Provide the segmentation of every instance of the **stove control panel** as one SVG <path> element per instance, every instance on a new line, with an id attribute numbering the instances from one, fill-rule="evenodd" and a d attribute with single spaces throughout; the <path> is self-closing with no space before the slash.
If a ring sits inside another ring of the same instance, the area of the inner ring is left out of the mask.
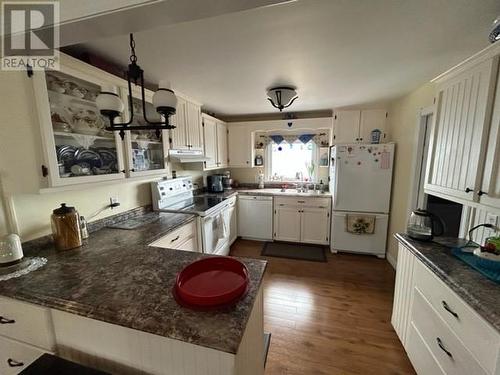
<path id="1" fill-rule="evenodd" d="M 184 194 L 187 195 L 192 195 L 193 185 L 191 177 L 183 177 L 174 179 L 157 181 L 151 183 L 152 192 L 153 208 L 156 210 L 160 209 L 165 206 L 168 200 L 176 199 L 179 196 Z"/>

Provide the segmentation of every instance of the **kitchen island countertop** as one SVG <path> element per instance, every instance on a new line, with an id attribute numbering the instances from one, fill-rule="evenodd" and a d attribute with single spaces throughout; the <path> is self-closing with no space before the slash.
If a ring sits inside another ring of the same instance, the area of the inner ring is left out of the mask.
<path id="1" fill-rule="evenodd" d="M 249 269 L 250 287 L 246 296 L 235 307 L 209 312 L 198 312 L 178 306 L 171 293 L 177 273 L 189 263 L 207 256 L 205 254 L 147 246 L 152 242 L 176 228 L 193 220 L 194 215 L 158 213 L 158 220 L 151 221 L 150 214 L 146 223 L 135 230 L 103 228 L 92 233 L 81 248 L 57 252 L 50 242 L 34 241 L 25 245 L 25 255 L 46 257 L 48 261 L 45 266 L 25 276 L 0 282 L 0 295 L 133 329 L 154 334 L 229 353 L 235 354 L 241 341 L 266 268 L 266 261 L 239 258 Z"/>

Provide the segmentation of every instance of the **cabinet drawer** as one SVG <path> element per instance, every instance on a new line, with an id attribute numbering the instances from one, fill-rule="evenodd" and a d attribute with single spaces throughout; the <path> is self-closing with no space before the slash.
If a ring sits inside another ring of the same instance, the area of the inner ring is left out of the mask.
<path id="1" fill-rule="evenodd" d="M 411 316 L 411 320 L 422 336 L 428 347 L 442 368 L 447 374 L 466 375 L 472 374 L 479 375 L 487 375 L 487 373 L 479 364 L 456 336 L 452 332 L 445 323 L 425 299 L 417 288 L 415 288 Z"/>
<path id="2" fill-rule="evenodd" d="M 45 352 L 37 348 L 11 340 L 6 338 L 0 337 L 0 375 L 9 375 L 18 374 L 25 369 Z"/>
<path id="3" fill-rule="evenodd" d="M 195 237 L 197 232 L 196 227 L 196 223 L 197 222 L 193 221 L 180 227 L 171 232 L 150 244 L 149 246 L 161 247 L 163 248 L 178 249 L 180 245 L 188 241 L 191 237 Z"/>
<path id="4" fill-rule="evenodd" d="M 54 346 L 54 338 L 50 310 L 45 308 L 3 297 L 0 297 L 0 317 L 3 317 L 0 321 L 0 335 L 24 342 L 49 350 L 53 350 Z"/>
<path id="5" fill-rule="evenodd" d="M 408 338 L 406 349 L 411 362 L 417 373 L 423 375 L 445 375 L 445 374 L 431 353 L 420 334 L 413 324 L 414 323 L 410 323 Z"/>
<path id="6" fill-rule="evenodd" d="M 425 266 L 418 260 L 415 266 L 415 285 L 421 293 L 439 315 L 448 325 L 457 337 L 463 342 L 465 346 L 474 356 L 486 371 L 493 374 L 496 364 L 496 358 L 499 352 L 500 346 L 500 337 L 493 328 L 478 315 L 440 280 Z"/>
<path id="7" fill-rule="evenodd" d="M 275 197 L 275 205 L 280 206 L 295 206 L 308 207 L 321 208 L 325 208 L 330 209 L 331 198 L 319 198 L 303 197 L 305 198 L 299 197 Z"/>

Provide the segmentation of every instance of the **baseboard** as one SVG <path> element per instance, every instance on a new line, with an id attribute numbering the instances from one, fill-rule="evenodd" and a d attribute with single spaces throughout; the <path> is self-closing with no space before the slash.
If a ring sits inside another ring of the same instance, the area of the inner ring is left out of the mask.
<path id="1" fill-rule="evenodd" d="M 392 254 L 388 253 L 386 255 L 387 262 L 388 261 L 395 270 L 397 265 L 397 260 L 394 258 Z"/>

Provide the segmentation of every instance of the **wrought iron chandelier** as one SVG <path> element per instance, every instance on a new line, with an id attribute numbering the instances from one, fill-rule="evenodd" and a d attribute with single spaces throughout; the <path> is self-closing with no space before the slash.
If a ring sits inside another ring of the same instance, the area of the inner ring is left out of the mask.
<path id="1" fill-rule="evenodd" d="M 176 127 L 169 123 L 169 117 L 176 112 L 177 99 L 174 92 L 170 87 L 169 81 L 160 81 L 158 90 L 153 94 L 153 106 L 160 115 L 162 119 L 161 121 L 149 121 L 146 114 L 146 107 L 144 83 L 144 72 L 137 63 L 137 57 L 135 51 L 135 43 L 132 32 L 130 35 L 130 47 L 131 51 L 130 60 L 126 74 L 128 85 L 129 108 L 130 116 L 128 122 L 116 123 L 115 121 L 117 117 L 121 115 L 124 110 L 124 105 L 117 92 L 116 87 L 108 87 L 103 89 L 96 99 L 96 103 L 100 111 L 100 113 L 109 119 L 110 125 L 106 130 L 111 131 L 118 131 L 123 141 L 126 130 L 155 130 L 158 138 L 161 136 L 161 130 L 168 129 L 173 129 Z M 132 81 L 141 88 L 142 114 L 147 125 L 129 125 L 133 122 L 134 116 L 132 86 Z"/>
<path id="2" fill-rule="evenodd" d="M 296 90 L 292 87 L 275 87 L 268 90 L 267 93 L 268 99 L 275 108 L 279 109 L 280 113 L 285 108 L 289 107 L 298 97 Z"/>

